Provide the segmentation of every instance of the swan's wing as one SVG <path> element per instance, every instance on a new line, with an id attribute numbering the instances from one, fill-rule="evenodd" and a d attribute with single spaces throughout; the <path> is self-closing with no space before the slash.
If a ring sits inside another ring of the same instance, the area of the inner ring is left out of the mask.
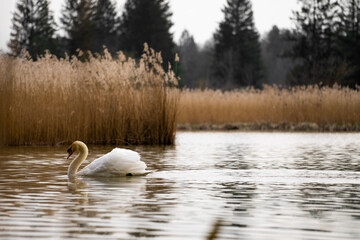
<path id="1" fill-rule="evenodd" d="M 131 150 L 118 148 L 114 148 L 111 153 L 113 154 L 114 158 L 111 159 L 111 165 L 115 167 L 114 168 L 117 172 L 132 173 L 133 175 L 137 175 L 145 173 L 146 165 L 143 161 L 140 160 L 140 154 L 136 152 Z"/>
<path id="2" fill-rule="evenodd" d="M 145 172 L 146 164 L 140 160 L 140 155 L 136 152 L 131 150 L 125 149 L 115 148 L 110 152 L 95 160 L 78 173 L 80 175 L 95 175 L 99 176 L 120 175 L 125 175 L 129 173 L 136 175 L 141 174 Z"/>

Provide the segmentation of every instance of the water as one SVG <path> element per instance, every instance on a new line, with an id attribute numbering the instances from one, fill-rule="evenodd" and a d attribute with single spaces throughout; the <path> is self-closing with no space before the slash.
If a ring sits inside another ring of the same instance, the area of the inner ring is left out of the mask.
<path id="1" fill-rule="evenodd" d="M 220 221 L 219 239 L 360 239 L 360 134 L 261 133 L 223 132 L 184 132 L 177 135 L 176 145 L 171 147 L 155 147 L 149 146 L 131 147 L 141 154 L 149 169 L 155 171 L 145 177 L 103 178 L 80 178 L 70 183 L 66 175 L 68 163 L 66 159 L 66 147 L 9 147 L 0 149 L 0 239 L 188 239 L 205 239 L 216 221 Z M 89 146 L 90 154 L 87 163 L 112 149 L 108 146 Z"/>

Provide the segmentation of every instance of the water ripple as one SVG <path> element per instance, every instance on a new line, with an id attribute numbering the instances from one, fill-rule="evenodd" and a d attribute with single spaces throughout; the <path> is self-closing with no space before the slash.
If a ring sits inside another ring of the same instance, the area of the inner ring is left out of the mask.
<path id="1" fill-rule="evenodd" d="M 0 239 L 7 239 L 204 239 L 216 221 L 221 220 L 219 239 L 290 239 L 334 239 L 360 239 L 360 151 L 359 134 L 256 133 L 226 132 L 201 132 L 195 133 L 178 133 L 175 146 L 166 147 L 140 146 L 131 148 L 141 153 L 142 158 L 153 172 L 145 177 L 109 178 L 80 178 L 70 182 L 66 175 L 67 170 L 66 149 L 62 147 L 16 147 L 0 149 Z M 87 163 L 111 150 L 110 146 L 89 146 L 90 154 Z"/>

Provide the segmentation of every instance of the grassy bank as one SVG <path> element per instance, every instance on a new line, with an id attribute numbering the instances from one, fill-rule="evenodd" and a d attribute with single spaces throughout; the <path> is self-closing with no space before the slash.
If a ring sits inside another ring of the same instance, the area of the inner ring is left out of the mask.
<path id="1" fill-rule="evenodd" d="M 356 90 L 345 88 L 341 88 L 335 86 L 331 88 L 327 87 L 321 88 L 311 86 L 288 89 L 280 89 L 276 87 L 266 87 L 262 90 L 247 89 L 227 92 L 208 90 L 188 90 L 182 91 L 179 106 L 179 112 L 178 125 L 180 129 L 206 129 L 225 130 L 232 129 L 255 130 L 302 130 L 325 131 L 352 131 L 360 130 L 359 126 L 360 122 L 360 93 Z"/>
<path id="2" fill-rule="evenodd" d="M 168 86 L 176 84 L 176 79 L 172 71 L 164 71 L 161 65 L 161 59 L 160 55 L 146 49 L 147 53 L 138 63 L 131 59 L 127 59 L 121 52 L 115 60 L 105 51 L 103 57 L 91 57 L 89 62 L 81 62 L 75 57 L 59 60 L 51 55 L 47 55 L 35 62 L 25 58 L 10 58 L 3 55 L 0 59 L 0 143 L 8 145 L 49 144 L 57 144 L 63 142 L 69 142 L 78 139 L 88 143 L 99 144 L 170 144 L 174 142 L 178 99 L 179 95 L 177 90 Z"/>

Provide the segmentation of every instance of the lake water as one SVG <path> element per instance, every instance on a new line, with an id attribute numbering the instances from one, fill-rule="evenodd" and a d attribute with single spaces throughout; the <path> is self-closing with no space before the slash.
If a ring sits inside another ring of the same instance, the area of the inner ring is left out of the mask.
<path id="1" fill-rule="evenodd" d="M 68 163 L 66 147 L 8 147 L 0 149 L 0 239 L 206 239 L 215 222 L 220 223 L 218 239 L 360 239 L 360 134 L 295 133 L 193 132 L 179 132 L 177 136 L 176 145 L 164 147 L 143 146 L 129 147 L 139 152 L 152 173 L 146 176 L 101 179 L 79 178 L 71 183 L 66 176 Z M 90 153 L 86 164 L 112 149 L 111 146 L 89 146 Z"/>

